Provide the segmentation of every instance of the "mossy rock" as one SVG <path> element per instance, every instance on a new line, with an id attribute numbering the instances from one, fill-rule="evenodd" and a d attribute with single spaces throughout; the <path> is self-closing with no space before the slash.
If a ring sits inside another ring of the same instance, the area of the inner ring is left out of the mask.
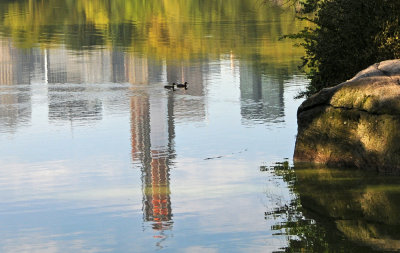
<path id="1" fill-rule="evenodd" d="M 354 78 L 331 88 L 324 89 L 303 102 L 298 111 L 298 132 L 294 157 L 295 162 L 311 162 L 346 167 L 355 167 L 366 170 L 372 170 L 400 174 L 400 60 L 391 60 L 375 64 L 357 74 Z"/>

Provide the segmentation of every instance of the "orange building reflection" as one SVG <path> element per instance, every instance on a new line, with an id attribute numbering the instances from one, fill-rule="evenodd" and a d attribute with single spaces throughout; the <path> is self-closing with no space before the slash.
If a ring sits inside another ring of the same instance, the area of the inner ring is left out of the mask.
<path id="1" fill-rule="evenodd" d="M 156 90 L 143 89 L 143 85 L 150 85 L 156 82 L 170 83 L 185 80 L 193 80 L 189 89 L 184 91 L 186 95 L 204 97 L 203 78 L 201 69 L 205 68 L 203 64 L 185 64 L 181 62 L 164 62 L 128 53 L 123 56 L 123 66 L 119 67 L 125 74 L 126 81 L 133 84 L 131 88 L 132 94 L 130 101 L 132 160 L 142 168 L 143 196 L 143 211 L 144 221 L 152 223 L 152 229 L 159 231 L 170 230 L 173 224 L 170 191 L 170 169 L 174 155 L 174 141 L 175 134 L 174 119 L 183 119 L 193 121 L 202 121 L 205 117 L 205 104 L 203 99 L 187 100 L 177 100 L 173 92 L 167 92 Z"/>
<path id="2" fill-rule="evenodd" d="M 172 215 L 170 195 L 169 180 L 169 176 L 168 159 L 165 157 L 158 157 L 157 151 L 152 151 L 152 156 L 156 157 L 151 160 L 150 167 L 151 172 L 150 176 L 149 181 L 151 180 L 150 185 L 146 184 L 145 195 L 144 207 L 145 219 L 149 221 L 154 221 L 153 225 L 153 229 L 158 230 L 162 230 L 169 229 L 172 225 Z"/>
<path id="3" fill-rule="evenodd" d="M 143 207 L 143 217 L 144 221 L 152 223 L 152 229 L 159 231 L 170 230 L 173 224 L 171 204 L 169 179 L 171 158 L 173 158 L 173 139 L 174 135 L 173 112 L 173 97 L 157 94 L 150 94 L 136 86 L 132 89 L 133 95 L 130 100 L 131 124 L 131 137 L 132 157 L 134 162 L 138 163 L 142 169 Z M 126 70 L 129 82 L 136 83 L 147 84 L 147 61 L 138 59 L 130 59 L 125 62 L 133 74 L 129 74 Z"/>
<path id="4" fill-rule="evenodd" d="M 147 96 L 142 95 L 131 97 L 131 135 L 132 155 L 133 161 L 139 161 L 142 168 L 143 194 L 143 213 L 145 221 L 153 222 L 152 227 L 156 230 L 166 230 L 172 228 L 172 214 L 169 182 L 170 144 L 170 140 L 168 122 L 164 125 L 151 125 L 152 117 L 157 117 L 158 122 L 162 119 L 168 120 L 167 115 L 156 115 L 151 107 L 151 99 Z M 166 130 L 166 132 L 160 132 L 160 130 Z"/>

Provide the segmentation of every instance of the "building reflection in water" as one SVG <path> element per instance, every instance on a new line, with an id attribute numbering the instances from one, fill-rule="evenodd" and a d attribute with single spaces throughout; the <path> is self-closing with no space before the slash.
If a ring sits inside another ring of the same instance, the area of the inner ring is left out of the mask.
<path id="1" fill-rule="evenodd" d="M 98 90 L 96 87 L 80 84 L 95 83 L 107 83 L 111 79 L 112 57 L 110 51 L 102 50 L 84 51 L 79 54 L 61 47 L 61 48 L 50 49 L 46 50 L 47 71 L 46 76 L 49 83 L 48 90 L 48 105 L 49 109 L 48 116 L 50 121 L 62 121 L 67 120 L 71 122 L 75 120 L 82 121 L 97 121 L 102 119 L 103 101 L 96 95 Z"/>
<path id="2" fill-rule="evenodd" d="M 179 99 L 174 98 L 174 117 L 177 122 L 181 120 L 195 122 L 203 122 L 206 117 L 206 104 L 207 90 L 205 86 L 216 68 L 221 68 L 206 57 L 200 60 L 196 59 L 177 60 L 161 58 L 152 58 L 142 55 L 115 50 L 105 49 L 74 51 L 61 46 L 56 48 L 44 49 L 35 48 L 27 50 L 16 49 L 9 40 L 3 40 L 0 44 L 0 85 L 2 85 L 0 115 L 0 124 L 16 128 L 19 122 L 26 122 L 30 120 L 31 110 L 31 102 L 30 85 L 25 86 L 13 87 L 9 84 L 48 83 L 47 89 L 48 105 L 48 115 L 50 122 L 79 120 L 85 122 L 102 120 L 105 100 L 111 100 L 109 93 L 116 87 L 104 88 L 95 84 L 128 83 L 135 85 L 150 85 L 189 81 L 190 88 L 184 91 Z M 258 55 L 249 61 L 245 59 L 238 61 L 238 67 L 240 78 L 241 114 L 243 124 L 266 123 L 275 123 L 284 121 L 284 79 L 274 78 L 276 70 L 261 63 Z M 118 96 L 113 96 L 114 100 L 108 103 L 122 103 Z M 129 103 L 125 101 L 124 110 L 129 109 Z M 105 97 L 97 96 L 103 93 Z"/>
<path id="3" fill-rule="evenodd" d="M 194 122 L 202 122 L 206 117 L 206 100 L 205 102 L 206 95 L 205 86 L 207 82 L 205 76 L 210 75 L 208 60 L 203 58 L 202 61 L 188 60 L 184 61 L 170 60 L 166 60 L 166 77 L 168 83 L 183 83 L 188 80 L 189 84 L 189 89 L 185 90 L 184 94 L 190 96 L 191 99 L 180 99 L 174 101 L 174 118 L 179 121 L 182 120 Z"/>
<path id="4" fill-rule="evenodd" d="M 19 125 L 27 123 L 31 120 L 32 109 L 31 100 L 31 91 L 30 86 L 17 87 L 16 84 L 30 84 L 31 75 L 22 75 L 21 73 L 28 72 L 34 67 L 35 57 L 38 53 L 39 50 L 29 49 L 29 53 L 25 53 L 23 50 L 14 48 L 10 40 L 0 40 L 0 127 L 13 130 Z"/>
<path id="5" fill-rule="evenodd" d="M 166 115 L 173 104 L 166 100 L 153 99 L 150 94 L 146 96 L 133 96 L 131 99 L 131 134 L 132 156 L 134 161 L 140 161 L 140 165 L 142 169 L 143 191 L 143 210 L 144 220 L 153 222 L 153 228 L 156 230 L 164 230 L 172 228 L 172 216 L 169 181 L 169 173 L 171 162 L 173 158 L 173 119 L 172 115 Z"/>
<path id="6" fill-rule="evenodd" d="M 86 123 L 90 121 L 99 121 L 103 119 L 103 112 L 107 106 L 112 106 L 111 102 L 122 103 L 123 98 L 130 94 L 125 106 L 121 110 L 130 109 L 132 157 L 134 163 L 138 163 L 142 170 L 143 206 L 143 220 L 150 223 L 155 231 L 160 231 L 160 236 L 165 239 L 163 231 L 171 230 L 173 225 L 170 191 L 170 171 L 175 156 L 174 145 L 175 132 L 174 125 L 178 122 L 203 122 L 206 118 L 206 91 L 205 86 L 212 75 L 221 67 L 205 58 L 198 60 L 177 60 L 151 58 L 137 54 L 106 49 L 77 51 L 69 50 L 62 46 L 45 50 L 37 49 L 21 50 L 13 48 L 10 42 L 6 40 L 0 43 L 0 126 L 7 125 L 16 128 L 17 122 L 31 118 L 31 86 L 20 84 L 45 83 L 48 111 L 49 122 L 82 120 Z M 270 78 L 260 70 L 258 62 L 239 61 L 242 120 L 270 122 L 282 121 L 284 116 L 283 83 Z M 162 88 L 165 83 L 189 81 L 189 89 L 170 93 Z M 113 90 L 124 90 L 123 93 L 112 94 Z"/>
<path id="7" fill-rule="evenodd" d="M 174 126 L 174 99 L 173 94 L 169 93 L 166 97 L 156 93 L 141 92 L 138 88 L 136 91 L 133 85 L 132 89 L 134 94 L 131 98 L 131 134 L 132 156 L 133 160 L 140 163 L 142 170 L 143 212 L 143 218 L 145 222 L 151 222 L 152 228 L 161 233 L 155 236 L 164 241 L 167 237 L 163 231 L 171 230 L 173 225 L 170 192 L 170 167 L 175 154 L 174 150 L 173 141 L 175 133 Z M 136 59 L 134 69 L 146 68 L 147 61 L 140 61 L 140 59 Z M 135 82 L 140 78 L 141 83 L 145 83 L 146 77 L 142 74 L 147 72 L 139 72 L 139 77 L 134 77 Z M 161 242 L 159 242 L 159 247 L 161 247 Z"/>
<path id="8" fill-rule="evenodd" d="M 241 61 L 239 66 L 240 76 L 241 109 L 241 113 L 244 124 L 265 123 L 275 123 L 284 121 L 284 85 L 283 87 L 284 80 L 272 78 L 273 75 L 263 74 L 260 62 L 256 59 L 251 62 Z"/>

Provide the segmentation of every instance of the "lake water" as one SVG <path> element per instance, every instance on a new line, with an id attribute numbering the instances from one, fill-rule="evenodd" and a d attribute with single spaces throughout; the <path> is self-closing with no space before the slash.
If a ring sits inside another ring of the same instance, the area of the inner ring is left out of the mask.
<path id="1" fill-rule="evenodd" d="M 388 231 L 380 242 L 366 244 L 369 237 L 351 237 L 358 228 L 349 220 L 361 225 L 362 216 L 357 208 L 345 209 L 356 216 L 344 219 L 345 215 L 321 211 L 326 216 L 343 218 L 344 223 L 327 222 L 313 211 L 312 207 L 342 209 L 323 206 L 333 196 L 343 196 L 334 203 L 346 207 L 358 199 L 349 196 L 337 182 L 358 182 L 363 175 L 317 169 L 293 171 L 292 161 L 297 128 L 296 111 L 301 101 L 293 98 L 309 82 L 297 69 L 304 51 L 293 46 L 293 41 L 279 40 L 280 36 L 300 31 L 305 24 L 295 19 L 294 6 L 280 6 L 256 0 L 209 1 L 179 0 L 137 1 L 113 0 L 33 0 L 0 2 L 0 252 L 241 252 L 306 251 L 389 250 L 398 249 L 398 239 L 392 231 L 399 231 L 396 218 L 389 218 L 389 225 L 379 228 Z M 378 188 L 375 181 L 369 181 L 356 189 L 345 189 L 362 195 L 368 188 L 371 193 L 362 207 L 369 207 L 376 194 L 380 200 L 385 193 L 398 197 L 400 192 L 392 181 L 389 188 Z M 189 82 L 188 89 L 166 90 L 164 84 Z M 396 213 L 397 207 L 390 199 L 380 204 Z M 326 174 L 330 175 L 330 192 L 324 193 Z M 301 185 L 302 181 L 317 188 L 309 189 Z M 375 241 L 382 234 L 375 232 Z M 317 197 L 312 192 L 324 192 Z"/>

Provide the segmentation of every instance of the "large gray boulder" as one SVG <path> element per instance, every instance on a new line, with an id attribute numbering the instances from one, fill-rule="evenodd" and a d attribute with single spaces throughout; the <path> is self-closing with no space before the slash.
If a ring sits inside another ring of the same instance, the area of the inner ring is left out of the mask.
<path id="1" fill-rule="evenodd" d="M 367 170 L 374 170 L 392 173 L 400 173 L 400 60 L 390 60 L 375 64 L 360 72 L 353 78 L 336 86 L 324 89 L 312 96 L 302 103 L 298 110 L 298 131 L 294 156 L 295 162 L 305 162 L 320 163 L 342 167 L 356 167 Z"/>

